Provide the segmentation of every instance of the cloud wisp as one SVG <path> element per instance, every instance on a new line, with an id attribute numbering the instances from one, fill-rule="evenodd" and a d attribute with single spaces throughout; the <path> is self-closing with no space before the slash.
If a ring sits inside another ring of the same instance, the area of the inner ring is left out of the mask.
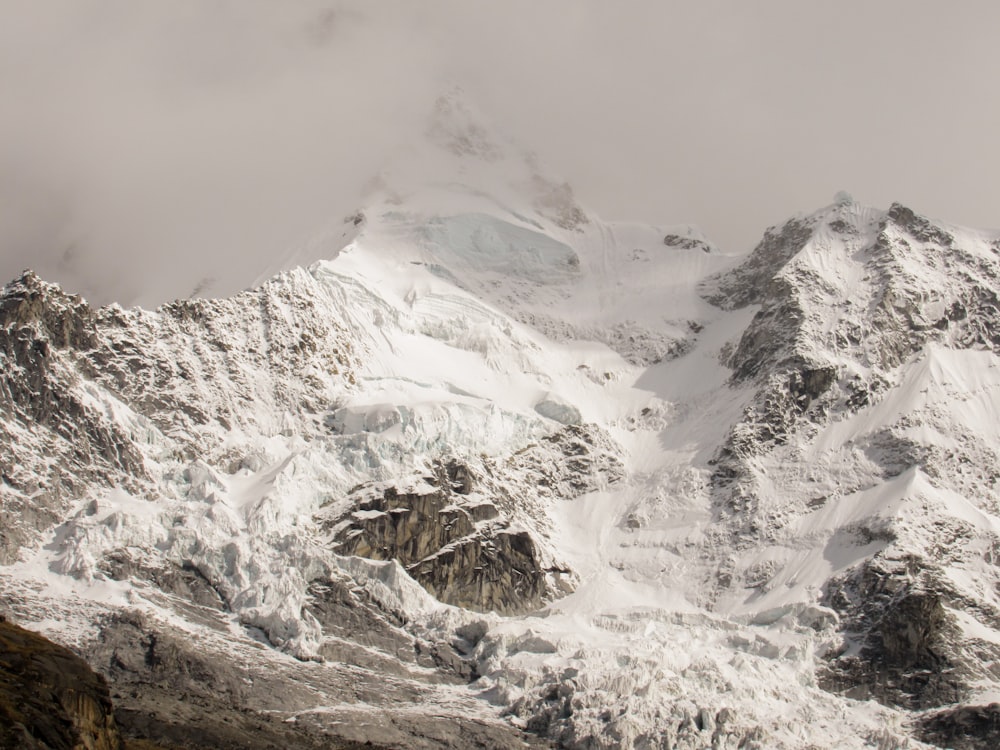
<path id="1" fill-rule="evenodd" d="M 1000 70 L 989 35 L 1000 23 L 1000 5 L 971 2 L 947 9 L 935 3 L 892 0 L 876 4 L 845 0 L 835 6 L 779 0 L 750 4 L 727 0 L 687 4 L 631 0 L 613 5 L 590 0 L 502 3 L 302 0 L 279 4 L 257 0 L 53 0 L 45 3 L 9 0 L 0 5 L 0 87 L 6 115 L 0 119 L 0 274 L 6 278 L 29 266 L 96 301 L 161 302 L 146 295 L 150 278 L 182 297 L 213 276 L 236 286 L 250 282 L 269 260 L 348 212 L 389 153 L 419 130 L 438 93 L 458 83 L 498 126 L 570 180 L 581 200 L 607 219 L 697 223 L 718 243 L 734 252 L 750 248 L 765 226 L 797 211 L 814 209 L 843 187 L 873 205 L 899 199 L 926 213 L 973 225 L 1000 225 L 996 132 L 1000 132 L 1000 106 L 990 92 Z"/>

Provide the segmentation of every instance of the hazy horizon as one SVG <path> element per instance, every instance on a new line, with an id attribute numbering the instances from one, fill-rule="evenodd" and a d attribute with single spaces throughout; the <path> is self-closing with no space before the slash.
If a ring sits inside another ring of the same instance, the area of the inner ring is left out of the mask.
<path id="1" fill-rule="evenodd" d="M 125 0 L 0 0 L 0 89 L 6 105 L 0 128 L 0 273 L 5 281 L 27 266 L 96 302 L 143 300 L 144 278 L 168 279 L 183 297 L 203 279 L 237 266 L 250 282 L 274 255 L 305 240 L 354 203 L 390 152 L 414 133 L 437 95 L 456 84 L 510 137 L 571 183 L 581 203 L 608 220 L 695 224 L 729 253 L 750 250 L 767 226 L 826 204 L 842 189 L 863 203 L 884 207 L 896 200 L 932 217 L 980 228 L 1000 227 L 999 149 L 1000 105 L 992 93 L 1000 70 L 991 36 L 1000 25 L 1000 6 L 980 1 L 947 6 L 926 2 L 807 4 L 790 0 L 713 0 L 692 5 L 635 0 L 612 5 L 591 0 L 503 3 L 302 0 L 279 5 L 260 0 L 163 0 L 139 4 Z"/>

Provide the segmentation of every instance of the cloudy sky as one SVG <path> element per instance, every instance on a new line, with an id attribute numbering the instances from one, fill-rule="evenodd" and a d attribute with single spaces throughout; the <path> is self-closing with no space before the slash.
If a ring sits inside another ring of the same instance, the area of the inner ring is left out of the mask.
<path id="1" fill-rule="evenodd" d="M 884 207 L 895 199 L 931 216 L 979 227 L 1000 227 L 1000 56 L 996 51 L 1000 4 L 987 0 L 925 1 L 669 0 L 287 0 L 0 0 L 0 275 L 6 280 L 28 265 L 96 301 L 159 302 L 143 295 L 153 277 L 182 297 L 204 276 L 248 284 L 271 259 L 346 211 L 389 152 L 421 130 L 423 118 L 438 94 L 458 84 L 495 125 L 572 183 L 581 202 L 606 219 L 696 224 L 730 252 L 750 250 L 766 226 L 826 204 L 843 188 L 863 202 Z"/>

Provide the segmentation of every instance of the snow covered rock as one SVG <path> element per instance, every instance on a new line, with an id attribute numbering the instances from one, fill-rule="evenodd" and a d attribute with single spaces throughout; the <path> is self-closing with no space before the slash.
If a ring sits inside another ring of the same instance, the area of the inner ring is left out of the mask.
<path id="1" fill-rule="evenodd" d="M 414 477 L 401 485 L 381 483 L 357 488 L 348 496 L 351 508 L 340 516 L 321 511 L 318 517 L 331 534 L 337 553 L 399 562 L 410 574 L 441 601 L 472 610 L 511 614 L 531 611 L 572 589 L 576 578 L 572 570 L 552 557 L 546 506 L 559 499 L 569 500 L 587 491 L 621 480 L 624 472 L 613 444 L 594 427 L 569 427 L 503 460 L 449 458 L 435 461 L 432 473 Z"/>
<path id="2" fill-rule="evenodd" d="M 515 613 L 537 608 L 545 598 L 550 597 L 539 552 L 530 532 L 512 528 L 508 519 L 500 519 L 496 506 L 476 495 L 467 502 L 452 487 L 452 478 L 462 471 L 468 481 L 467 469 L 456 462 L 447 466 L 439 465 L 437 475 L 417 478 L 410 483 L 411 489 L 398 490 L 395 486 L 364 488 L 351 494 L 352 510 L 347 516 L 325 522 L 332 527 L 335 550 L 340 554 L 357 555 L 378 560 L 398 560 L 417 581 L 443 602 L 473 610 Z"/>
<path id="3" fill-rule="evenodd" d="M 995 644 L 964 635 L 995 621 L 996 597 L 955 569 L 974 569 L 994 582 L 998 572 L 971 550 L 995 545 L 997 491 L 992 469 L 994 424 L 982 416 L 991 411 L 997 313 L 992 301 L 1000 271 L 996 238 L 934 223 L 897 204 L 882 214 L 844 202 L 771 231 L 743 266 L 714 282 L 718 303 L 735 307 L 753 302 L 761 305 L 729 359 L 735 382 L 751 382 L 756 392 L 714 459 L 713 485 L 741 547 L 758 539 L 779 546 L 787 533 L 831 512 L 847 514 L 839 532 L 864 556 L 823 582 L 825 602 L 837 609 L 850 636 L 831 658 L 824 685 L 850 695 L 919 710 L 967 700 L 977 684 L 994 679 L 981 665 L 998 654 Z M 806 505 L 777 507 L 774 498 L 790 491 L 812 497 Z M 764 592 L 785 576 L 779 564 L 769 570 Z M 831 468 L 824 478 L 808 466 L 819 459 Z M 982 403 L 986 411 L 977 415 L 957 403 Z M 757 291 L 750 295 L 742 284 L 758 278 Z M 969 465 L 978 466 L 976 482 L 966 478 Z"/>

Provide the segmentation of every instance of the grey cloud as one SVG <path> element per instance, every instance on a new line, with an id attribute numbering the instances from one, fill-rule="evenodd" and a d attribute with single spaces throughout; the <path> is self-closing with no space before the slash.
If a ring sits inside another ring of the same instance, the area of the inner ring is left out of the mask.
<path id="1" fill-rule="evenodd" d="M 405 1 L 123 0 L 2 0 L 0 15 L 0 274 L 7 279 L 26 265 L 97 300 L 143 301 L 145 278 L 169 279 L 176 294 L 232 291 L 207 284 L 233 264 L 242 270 L 232 283 L 249 283 L 271 258 L 348 212 L 387 154 L 416 131 L 438 92 L 456 82 L 504 130 L 569 179 L 581 199 L 605 218 L 700 224 L 715 241 L 732 250 L 749 249 L 766 225 L 824 204 L 841 187 L 877 206 L 899 199 L 926 213 L 971 225 L 999 225 L 997 181 L 1000 108 L 991 92 L 1000 71 L 991 38 L 1000 21 L 1000 8 L 991 3 L 878 2 L 803 3 L 795 0 L 677 2 L 564 0 L 483 3 L 454 0 Z"/>

